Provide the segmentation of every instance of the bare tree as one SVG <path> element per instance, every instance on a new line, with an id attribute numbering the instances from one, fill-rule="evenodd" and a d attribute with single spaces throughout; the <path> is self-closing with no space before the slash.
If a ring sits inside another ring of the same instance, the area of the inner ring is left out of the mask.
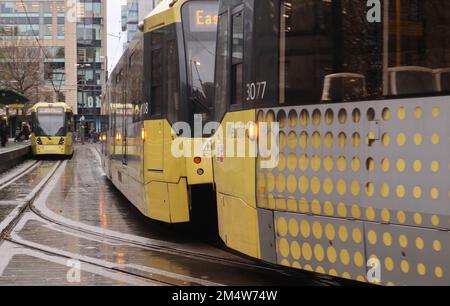
<path id="1" fill-rule="evenodd" d="M 27 97 L 30 101 L 35 102 L 39 99 L 40 93 L 44 85 L 41 67 L 42 59 L 40 48 L 36 44 L 29 40 L 21 39 L 4 39 L 0 38 L 0 88 L 11 89 Z"/>

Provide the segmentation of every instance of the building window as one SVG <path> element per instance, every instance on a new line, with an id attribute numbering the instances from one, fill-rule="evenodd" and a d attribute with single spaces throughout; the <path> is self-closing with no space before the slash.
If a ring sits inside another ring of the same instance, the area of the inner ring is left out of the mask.
<path id="1" fill-rule="evenodd" d="M 50 84 L 53 82 L 53 84 L 58 85 L 63 85 L 65 82 L 65 63 L 63 62 L 45 62 L 44 65 L 44 78 L 46 82 Z"/>

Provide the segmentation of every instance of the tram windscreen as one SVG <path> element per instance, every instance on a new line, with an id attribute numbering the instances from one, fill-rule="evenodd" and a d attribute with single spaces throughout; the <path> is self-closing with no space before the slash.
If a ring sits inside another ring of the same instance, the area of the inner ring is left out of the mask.
<path id="1" fill-rule="evenodd" d="M 213 105 L 214 83 L 215 52 L 216 46 L 216 37 L 218 17 L 218 1 L 190 1 L 184 5 L 182 13 L 186 55 L 187 70 L 190 89 L 190 99 L 195 102 L 195 107 L 194 111 L 197 113 L 206 113 L 210 111 Z"/>
<path id="2" fill-rule="evenodd" d="M 34 132 L 36 136 L 45 136 L 49 137 L 56 136 L 66 136 L 65 113 L 63 108 L 53 108 L 39 108 L 36 114 L 34 128 Z"/>

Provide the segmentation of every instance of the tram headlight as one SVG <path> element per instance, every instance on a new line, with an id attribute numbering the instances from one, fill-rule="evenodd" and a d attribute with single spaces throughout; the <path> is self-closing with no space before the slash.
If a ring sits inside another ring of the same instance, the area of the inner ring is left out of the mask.
<path id="1" fill-rule="evenodd" d="M 146 131 L 143 127 L 141 130 L 141 138 L 144 142 L 146 139 Z"/>
<path id="2" fill-rule="evenodd" d="M 40 137 L 39 136 L 36 140 L 36 141 L 38 145 L 42 145 L 42 141 Z"/>
<path id="3" fill-rule="evenodd" d="M 65 144 L 65 140 L 62 136 L 59 141 L 59 145 L 64 145 Z"/>
<path id="4" fill-rule="evenodd" d="M 247 125 L 247 134 L 248 138 L 252 141 L 256 141 L 258 137 L 259 131 L 258 132 L 258 127 L 257 123 L 253 122 L 249 122 Z"/>

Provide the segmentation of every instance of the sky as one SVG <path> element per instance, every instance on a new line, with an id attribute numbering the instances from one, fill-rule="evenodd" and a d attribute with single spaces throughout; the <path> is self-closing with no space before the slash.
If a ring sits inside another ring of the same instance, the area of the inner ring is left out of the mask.
<path id="1" fill-rule="evenodd" d="M 126 4 L 126 0 L 107 0 L 108 18 L 107 22 L 108 24 L 107 28 L 108 34 L 108 72 L 111 73 L 114 67 L 120 58 L 123 50 L 123 44 L 126 40 L 126 36 L 121 30 L 121 5 Z"/>

